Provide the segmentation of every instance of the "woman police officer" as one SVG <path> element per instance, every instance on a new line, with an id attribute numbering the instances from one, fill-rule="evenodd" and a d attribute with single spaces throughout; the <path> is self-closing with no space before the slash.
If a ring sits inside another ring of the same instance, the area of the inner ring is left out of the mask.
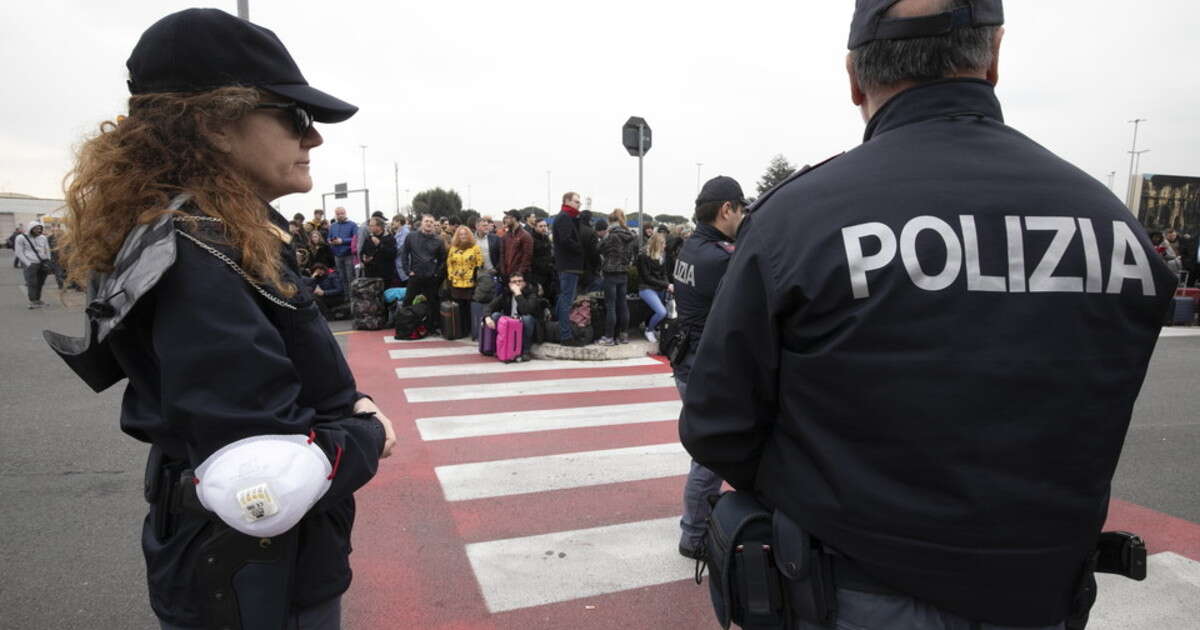
<path id="1" fill-rule="evenodd" d="M 53 348 L 97 392 L 128 377 L 121 413 L 121 430 L 152 445 L 145 494 L 151 505 L 142 533 L 152 607 L 163 627 L 338 628 L 341 596 L 350 584 L 350 533 L 354 517 L 353 492 L 370 479 L 395 442 L 391 424 L 368 397 L 356 391 L 354 378 L 302 280 L 285 220 L 267 204 L 282 195 L 310 190 L 309 152 L 323 142 L 312 121 L 335 123 L 351 117 L 357 108 L 309 86 L 279 39 L 270 31 L 217 10 L 191 9 L 167 16 L 145 31 L 128 61 L 130 96 L 128 116 L 102 125 L 99 134 L 82 144 L 68 187 L 68 266 L 73 280 L 89 286 L 86 334 L 80 339 L 45 333 Z"/>

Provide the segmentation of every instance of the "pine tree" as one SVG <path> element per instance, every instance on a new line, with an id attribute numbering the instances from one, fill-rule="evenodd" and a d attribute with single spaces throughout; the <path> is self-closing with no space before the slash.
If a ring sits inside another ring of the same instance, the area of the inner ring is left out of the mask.
<path id="1" fill-rule="evenodd" d="M 792 175 L 796 169 L 781 153 L 772 158 L 765 173 L 757 184 L 757 189 L 760 196 Z"/>

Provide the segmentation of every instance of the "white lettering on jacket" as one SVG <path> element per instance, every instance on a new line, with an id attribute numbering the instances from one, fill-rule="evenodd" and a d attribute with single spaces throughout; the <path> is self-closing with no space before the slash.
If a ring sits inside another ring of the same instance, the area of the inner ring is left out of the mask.
<path id="1" fill-rule="evenodd" d="M 695 275 L 694 266 L 689 263 L 677 259 L 674 272 L 675 281 L 695 287 Z"/>
<path id="2" fill-rule="evenodd" d="M 981 273 L 979 233 L 974 215 L 959 215 L 960 236 L 948 222 L 934 216 L 924 215 L 909 220 L 901 229 L 899 240 L 891 228 L 880 222 L 871 222 L 845 227 L 842 232 L 852 292 L 856 300 L 870 297 L 869 274 L 893 263 L 898 253 L 909 278 L 917 287 L 927 291 L 943 291 L 955 283 L 965 267 L 967 290 L 973 292 L 1048 293 L 1099 293 L 1120 294 L 1127 279 L 1140 283 L 1143 296 L 1154 296 L 1156 291 L 1148 256 L 1129 225 L 1121 221 L 1112 221 L 1113 246 L 1109 278 L 1106 286 L 1102 277 L 1101 254 L 1095 228 L 1090 219 L 1069 217 L 1005 216 L 1004 229 L 1008 265 L 1006 276 Z M 945 260 L 940 270 L 923 268 L 916 246 L 918 236 L 925 231 L 933 232 L 944 244 Z M 1067 254 L 1070 245 L 1077 236 L 1081 239 L 1086 273 L 1084 277 L 1054 274 Z M 1027 274 L 1025 236 L 1034 232 L 1053 232 L 1053 237 L 1031 272 Z M 875 241 L 879 247 L 874 254 L 864 254 L 864 241 Z"/>

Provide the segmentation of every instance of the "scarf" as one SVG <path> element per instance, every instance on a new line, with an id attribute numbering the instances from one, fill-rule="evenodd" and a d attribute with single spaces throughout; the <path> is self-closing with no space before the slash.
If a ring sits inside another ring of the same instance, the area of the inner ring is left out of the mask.
<path id="1" fill-rule="evenodd" d="M 564 203 L 560 209 L 571 217 L 576 219 L 580 214 L 580 210 Z"/>

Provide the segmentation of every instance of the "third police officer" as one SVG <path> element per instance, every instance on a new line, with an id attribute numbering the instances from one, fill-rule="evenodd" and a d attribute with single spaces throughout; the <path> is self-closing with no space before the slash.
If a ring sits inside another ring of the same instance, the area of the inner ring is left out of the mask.
<path id="1" fill-rule="evenodd" d="M 704 184 L 696 201 L 694 220 L 698 227 L 682 247 L 673 271 L 675 295 L 681 333 L 670 341 L 677 341 L 667 353 L 671 357 L 677 386 L 682 397 L 686 393 L 690 370 L 696 359 L 696 351 L 718 288 L 734 250 L 733 241 L 748 204 L 737 181 L 727 176 L 717 176 Z M 723 480 L 711 470 L 692 461 L 685 487 L 679 552 L 686 557 L 695 558 L 699 555 L 706 528 L 705 522 L 710 511 L 708 497 L 719 492 Z"/>
<path id="2" fill-rule="evenodd" d="M 1003 18 L 1001 0 L 858 0 L 851 28 L 847 66 L 853 100 L 867 123 L 862 145 L 781 185 L 758 200 L 738 233 L 738 245 L 710 314 L 690 378 L 679 432 L 694 461 L 772 506 L 820 544 L 833 576 L 838 627 L 870 628 L 1079 627 L 1079 598 L 1092 578 L 1089 565 L 1108 507 L 1111 478 L 1175 281 L 1128 210 L 1102 184 L 1005 124 L 995 93 Z"/>

